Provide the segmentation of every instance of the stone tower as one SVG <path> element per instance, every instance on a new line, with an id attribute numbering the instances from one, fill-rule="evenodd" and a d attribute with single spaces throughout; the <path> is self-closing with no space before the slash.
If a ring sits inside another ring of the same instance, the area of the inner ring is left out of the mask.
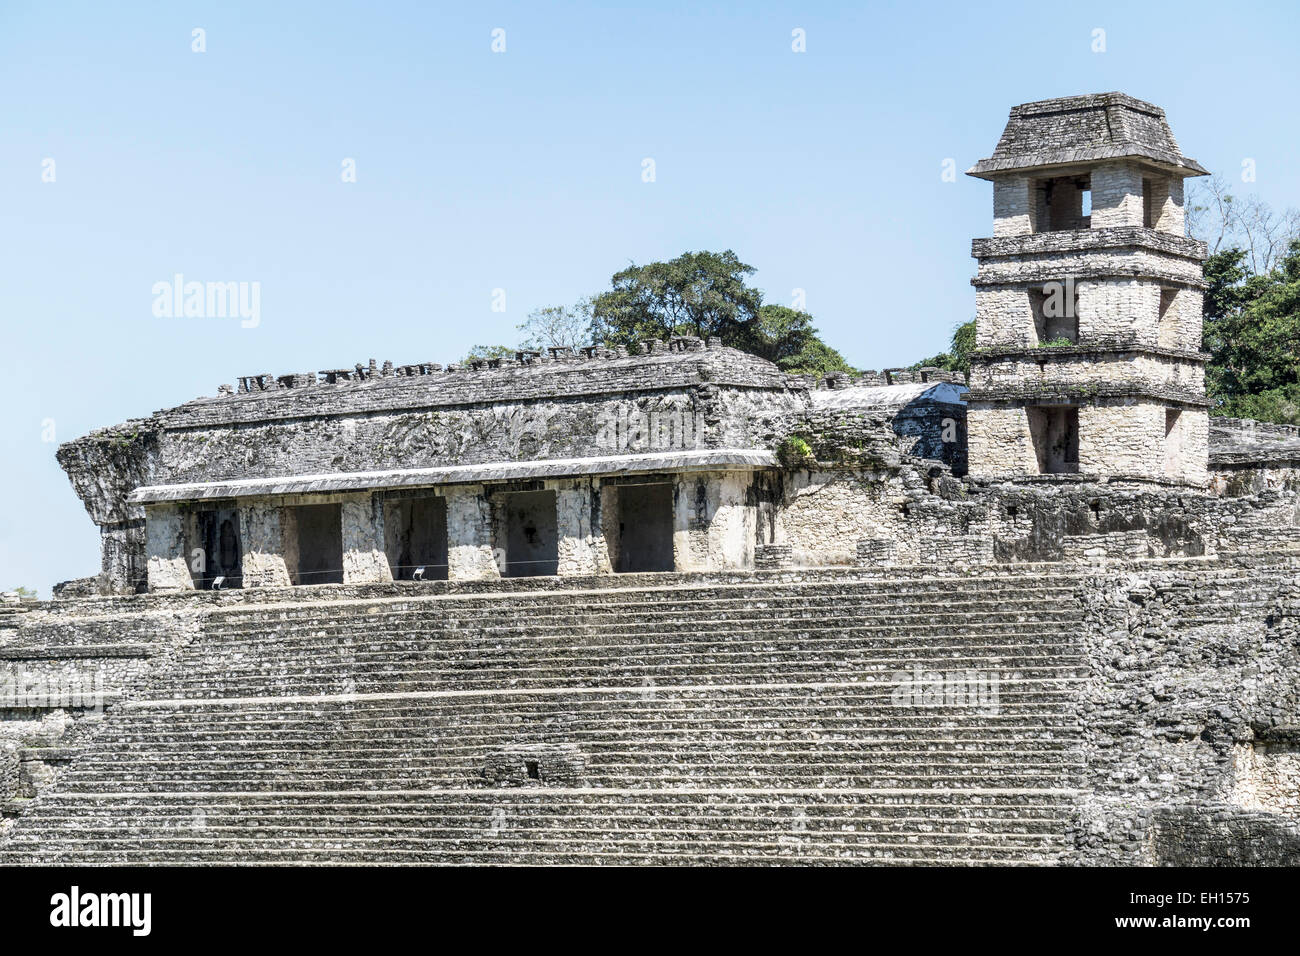
<path id="1" fill-rule="evenodd" d="M 968 415 L 970 473 L 978 478 L 1011 479 L 1070 474 L 1086 478 L 1168 482 L 1199 486 L 1206 482 L 1208 425 L 1201 346 L 1204 243 L 1185 237 L 1184 178 L 1206 174 L 1202 166 L 1182 155 L 1161 109 L 1117 92 L 1032 102 L 1014 107 L 993 155 L 967 172 L 994 184 L 994 236 L 972 241 L 976 260 L 977 351 L 972 361 Z"/>

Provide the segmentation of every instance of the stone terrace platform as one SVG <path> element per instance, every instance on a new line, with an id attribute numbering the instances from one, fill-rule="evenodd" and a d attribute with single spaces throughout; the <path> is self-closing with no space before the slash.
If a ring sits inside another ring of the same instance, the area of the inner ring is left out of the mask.
<path id="1" fill-rule="evenodd" d="M 984 567 L 937 575 L 920 567 L 874 573 L 840 570 L 605 577 L 575 587 L 572 580 L 381 585 L 69 601 L 69 620 L 202 610 L 187 630 L 109 712 L 56 783 L 22 808 L 0 850 L 0 863 L 830 863 L 1073 863 L 1086 839 L 1093 734 L 1085 715 L 1097 695 L 1087 570 L 1063 564 L 1012 571 Z M 1182 620 L 1189 627 L 1260 617 L 1294 558 L 1249 567 L 1210 562 L 1147 562 L 1186 576 L 1204 600 Z"/>

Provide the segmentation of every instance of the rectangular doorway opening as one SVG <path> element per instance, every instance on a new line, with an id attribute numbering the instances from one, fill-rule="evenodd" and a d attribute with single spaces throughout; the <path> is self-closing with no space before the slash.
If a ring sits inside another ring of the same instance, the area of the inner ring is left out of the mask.
<path id="1" fill-rule="evenodd" d="M 218 508 L 198 512 L 196 516 L 199 555 L 191 553 L 188 557 L 196 590 L 242 588 L 242 549 L 238 508 Z"/>
<path id="2" fill-rule="evenodd" d="M 445 580 L 448 576 L 447 508 L 445 499 L 437 496 L 392 499 L 385 501 L 383 514 L 386 555 L 393 580 Z"/>
<path id="3" fill-rule="evenodd" d="M 618 485 L 616 491 L 617 545 L 613 569 L 617 573 L 674 571 L 673 526 L 673 489 L 670 483 L 657 483 Z"/>
<path id="4" fill-rule="evenodd" d="M 1077 344 L 1079 336 L 1079 324 L 1077 303 L 1078 297 L 1077 290 L 1072 283 L 1050 282 L 1029 289 L 1029 304 L 1038 346 L 1053 345 Z"/>
<path id="5" fill-rule="evenodd" d="M 556 493 L 551 490 L 506 493 L 504 497 L 506 550 L 504 577 L 540 576 L 555 575 L 558 569 L 558 537 L 556 507 Z"/>
<path id="6" fill-rule="evenodd" d="M 329 504 L 293 506 L 286 508 L 286 563 L 293 585 L 337 584 L 343 582 L 341 504 Z"/>
<path id="7" fill-rule="evenodd" d="M 1091 184 L 1089 176 L 1061 176 L 1035 180 L 1031 194 L 1033 198 L 1032 231 L 1038 233 L 1089 228 L 1091 211 Z"/>
<path id="8" fill-rule="evenodd" d="M 1027 408 L 1030 431 L 1040 474 L 1058 474 L 1077 473 L 1079 469 L 1079 442 L 1078 409 L 1074 407 L 1058 406 L 1031 406 Z"/>

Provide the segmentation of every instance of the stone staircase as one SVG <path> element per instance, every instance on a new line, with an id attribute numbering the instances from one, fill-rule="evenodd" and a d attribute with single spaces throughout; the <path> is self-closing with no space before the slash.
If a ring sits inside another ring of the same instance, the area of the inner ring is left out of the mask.
<path id="1" fill-rule="evenodd" d="M 194 640 L 107 715 L 80 758 L 26 808 L 0 852 L 0 863 L 874 863 L 1051 863 L 1066 852 L 1082 762 L 1075 699 L 1088 674 L 1077 638 L 1083 623 L 1077 575 L 1049 566 L 1039 571 L 893 579 L 790 575 L 724 583 L 687 575 L 656 575 L 662 583 L 592 589 L 334 599 L 330 588 L 304 590 L 300 601 L 211 608 Z"/>

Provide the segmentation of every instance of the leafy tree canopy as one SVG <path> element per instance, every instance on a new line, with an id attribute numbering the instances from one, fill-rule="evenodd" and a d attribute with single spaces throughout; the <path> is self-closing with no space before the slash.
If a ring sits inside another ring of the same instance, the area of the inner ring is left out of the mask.
<path id="1" fill-rule="evenodd" d="M 665 340 L 675 334 L 717 338 L 724 344 L 768 359 L 790 374 L 853 371 L 842 355 L 819 339 L 810 313 L 778 305 L 763 305 L 761 292 L 747 283 L 754 270 L 729 250 L 722 252 L 689 252 L 669 261 L 630 266 L 611 277 L 611 288 L 571 307 L 553 306 L 534 310 L 519 328 L 522 334 L 519 348 L 540 349 L 556 346 L 575 348 L 592 343 L 629 346 L 651 339 Z M 515 350 L 502 346 L 475 346 L 467 359 L 511 356 Z"/>
<path id="2" fill-rule="evenodd" d="M 673 335 L 716 336 L 725 344 L 741 348 L 756 344 L 756 325 L 762 294 L 745 283 L 755 269 L 741 261 L 730 249 L 722 253 L 688 252 L 670 261 L 630 266 L 611 277 L 612 289 L 593 297 L 593 337 L 608 344 L 628 345 L 648 339 L 665 339 Z"/>
<path id="3" fill-rule="evenodd" d="M 783 370 L 793 374 L 811 374 L 824 375 L 830 372 L 853 370 L 840 353 L 819 340 L 810 313 L 778 305 L 765 305 L 760 308 L 752 329 L 747 336 L 745 350 L 771 361 Z"/>
<path id="4" fill-rule="evenodd" d="M 975 348 L 976 320 L 970 320 L 954 327 L 949 350 L 914 364 L 912 368 L 932 367 L 965 373 L 970 373 L 970 353 Z"/>
<path id="5" fill-rule="evenodd" d="M 1214 402 L 1213 413 L 1287 424 L 1300 424 L 1300 240 L 1292 240 L 1274 268 L 1263 274 L 1250 271 L 1246 252 L 1233 247 L 1212 255 L 1204 266 L 1208 287 L 1204 302 L 1204 344 L 1211 357 L 1207 367 L 1207 391 Z"/>

